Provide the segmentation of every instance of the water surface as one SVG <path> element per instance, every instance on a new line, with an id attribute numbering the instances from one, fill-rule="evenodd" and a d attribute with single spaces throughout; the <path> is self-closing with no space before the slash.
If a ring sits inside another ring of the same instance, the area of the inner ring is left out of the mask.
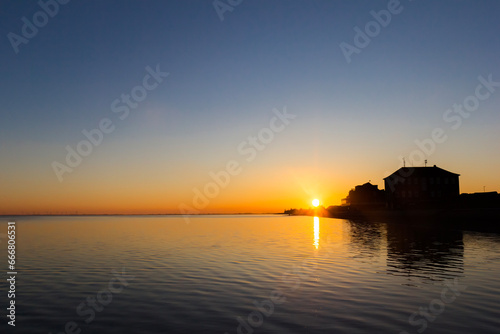
<path id="1" fill-rule="evenodd" d="M 24 333 L 64 333 L 66 324 L 76 324 L 75 333 L 177 333 L 499 333 L 500 323 L 500 236 L 449 229 L 408 227 L 404 224 L 358 223 L 338 219 L 280 216 L 192 216 L 188 223 L 180 216 L 112 216 L 104 217 L 17 217 L 18 266 L 16 331 Z M 99 303 L 92 318 L 88 300 L 94 299 Z M 8 289 L 2 279 L 1 292 Z M 2 258 L 6 259 L 5 247 L 2 247 Z M 2 330 L 7 327 L 4 318 Z"/>

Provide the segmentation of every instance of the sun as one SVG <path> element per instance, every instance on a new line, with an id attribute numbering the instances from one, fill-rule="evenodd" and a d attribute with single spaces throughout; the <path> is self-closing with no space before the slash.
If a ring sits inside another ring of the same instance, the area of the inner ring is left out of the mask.
<path id="1" fill-rule="evenodd" d="M 320 203 L 319 199 L 314 199 L 312 202 L 312 204 L 314 207 L 318 207 Z"/>

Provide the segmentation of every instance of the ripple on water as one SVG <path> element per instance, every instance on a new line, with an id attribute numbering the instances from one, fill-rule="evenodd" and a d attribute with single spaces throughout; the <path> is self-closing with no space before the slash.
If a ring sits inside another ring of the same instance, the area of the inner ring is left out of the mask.
<path id="1" fill-rule="evenodd" d="M 123 333 L 128 332 L 155 333 L 236 333 L 240 317 L 248 324 L 248 316 L 275 294 L 279 294 L 282 303 L 273 303 L 272 315 L 263 317 L 259 332 L 282 333 L 381 333 L 407 331 L 415 334 L 418 328 L 408 322 L 410 315 L 439 297 L 447 282 L 457 279 L 468 288 L 427 326 L 426 333 L 489 333 L 497 333 L 499 328 L 500 272 L 500 238 L 494 235 L 428 228 L 410 228 L 402 224 L 364 224 L 335 219 L 320 218 L 316 227 L 311 217 L 237 216 L 192 216 L 191 224 L 185 224 L 181 217 L 49 217 L 19 221 L 23 233 L 18 236 L 21 278 L 19 285 L 19 321 L 26 333 L 62 332 L 67 321 L 75 321 L 85 333 Z M 89 325 L 76 309 L 81 303 L 106 289 L 113 276 L 112 271 L 123 269 L 135 278 L 120 293 L 112 294 L 112 299 Z M 0 282 L 0 287 L 4 292 L 7 284 Z"/>

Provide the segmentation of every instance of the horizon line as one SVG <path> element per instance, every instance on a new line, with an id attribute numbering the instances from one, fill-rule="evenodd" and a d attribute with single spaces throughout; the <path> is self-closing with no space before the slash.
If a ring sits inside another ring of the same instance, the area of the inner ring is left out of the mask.
<path id="1" fill-rule="evenodd" d="M 284 212 L 264 212 L 260 213 L 240 212 L 234 213 L 209 213 L 187 214 L 183 214 L 175 213 L 177 214 L 167 213 L 80 213 L 76 214 L 64 213 L 31 214 L 0 214 L 0 217 L 21 216 L 191 216 L 214 215 L 251 215 L 274 214 L 284 214 Z"/>

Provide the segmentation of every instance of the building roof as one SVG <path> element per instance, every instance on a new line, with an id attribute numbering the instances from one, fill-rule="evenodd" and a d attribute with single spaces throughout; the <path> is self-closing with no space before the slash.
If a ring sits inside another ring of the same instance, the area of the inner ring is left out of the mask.
<path id="1" fill-rule="evenodd" d="M 438 167 L 435 165 L 431 167 L 402 167 L 390 175 L 384 178 L 384 180 L 389 178 L 396 174 L 402 177 L 416 176 L 423 177 L 432 177 L 442 175 L 453 175 L 460 176 L 460 174 L 453 173 Z"/>
<path id="2" fill-rule="evenodd" d="M 374 185 L 369 182 L 366 183 L 362 184 L 364 185 L 357 185 L 356 188 L 359 188 L 357 187 L 362 188 L 360 187 L 367 188 L 378 188 L 378 185 Z"/>

